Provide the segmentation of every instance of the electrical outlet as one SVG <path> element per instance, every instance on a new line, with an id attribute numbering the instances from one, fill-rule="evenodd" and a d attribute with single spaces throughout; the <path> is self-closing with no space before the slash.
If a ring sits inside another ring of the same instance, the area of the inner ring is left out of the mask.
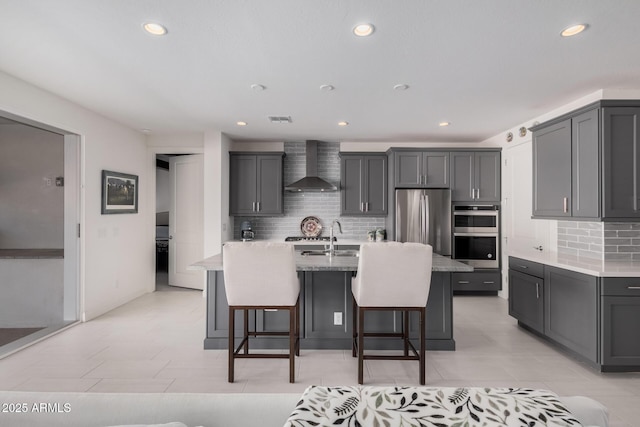
<path id="1" fill-rule="evenodd" d="M 334 325 L 342 325 L 342 312 L 334 312 Z"/>

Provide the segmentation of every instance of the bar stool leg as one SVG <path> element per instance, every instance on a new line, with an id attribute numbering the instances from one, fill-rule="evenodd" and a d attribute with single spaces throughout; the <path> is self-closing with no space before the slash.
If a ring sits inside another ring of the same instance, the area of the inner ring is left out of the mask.
<path id="1" fill-rule="evenodd" d="M 300 301 L 299 298 L 296 302 L 295 311 L 295 319 L 296 329 L 295 333 L 296 347 L 296 356 L 300 356 L 300 305 Z"/>
<path id="2" fill-rule="evenodd" d="M 290 384 L 295 382 L 295 363 L 296 341 L 295 339 L 296 323 L 295 319 L 296 315 L 296 309 L 294 305 L 293 307 L 289 307 L 289 368 Z"/>
<path id="3" fill-rule="evenodd" d="M 363 385 L 363 374 L 364 352 L 364 310 L 358 306 L 358 346 L 358 383 Z"/>
<path id="4" fill-rule="evenodd" d="M 409 354 L 409 311 L 404 309 L 403 314 L 403 335 L 404 351 L 404 355 L 406 358 Z"/>
<path id="5" fill-rule="evenodd" d="M 352 333 L 353 337 L 352 342 L 352 357 L 356 357 L 357 356 L 356 351 L 357 347 L 356 344 L 356 340 L 358 336 L 357 325 L 357 318 L 358 308 L 355 299 L 355 298 L 352 293 Z"/>
<path id="6" fill-rule="evenodd" d="M 243 309 L 244 319 L 244 339 L 245 337 L 244 346 L 244 354 L 248 354 L 249 352 L 249 338 L 248 340 L 249 332 L 249 310 L 247 309 Z"/>
<path id="7" fill-rule="evenodd" d="M 421 307 L 419 314 L 420 320 L 419 319 L 420 327 L 420 350 L 419 361 L 420 365 L 419 369 L 420 371 L 420 384 L 425 386 L 426 376 L 426 363 L 425 354 L 426 350 L 425 325 L 425 307 Z"/>
<path id="8" fill-rule="evenodd" d="M 228 382 L 233 383 L 234 381 L 234 352 L 235 342 L 234 338 L 235 332 L 235 310 L 233 307 L 229 307 L 229 315 L 228 348 Z"/>

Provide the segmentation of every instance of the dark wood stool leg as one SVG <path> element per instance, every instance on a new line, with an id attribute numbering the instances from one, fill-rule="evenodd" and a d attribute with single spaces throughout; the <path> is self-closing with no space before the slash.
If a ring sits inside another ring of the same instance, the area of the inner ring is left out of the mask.
<path id="1" fill-rule="evenodd" d="M 419 358 L 420 368 L 419 366 L 420 374 L 420 384 L 425 386 L 426 376 L 426 361 L 425 357 L 426 353 L 426 343 L 425 332 L 426 328 L 425 321 L 425 309 L 424 307 L 420 309 L 419 319 L 420 326 L 419 330 L 420 336 L 420 353 Z"/>
<path id="2" fill-rule="evenodd" d="M 403 327 L 404 355 L 406 358 L 409 354 L 409 312 L 410 311 L 406 310 L 403 313 Z"/>
<path id="3" fill-rule="evenodd" d="M 295 319 L 296 329 L 295 333 L 296 345 L 296 356 L 300 356 L 300 300 L 298 299 L 296 303 L 295 310 Z"/>
<path id="4" fill-rule="evenodd" d="M 249 338 L 248 340 L 249 332 L 249 312 L 248 308 L 243 310 L 244 318 L 244 339 L 245 337 L 244 346 L 244 354 L 248 354 L 249 352 Z"/>
<path id="5" fill-rule="evenodd" d="M 356 340 L 358 336 L 357 329 L 357 321 L 358 311 L 356 302 L 355 298 L 352 293 L 352 332 L 353 336 L 352 343 L 352 357 L 356 357 L 357 356 L 356 351 L 357 346 L 356 345 Z"/>
<path id="6" fill-rule="evenodd" d="M 296 328 L 296 307 L 289 307 L 289 368 L 290 383 L 295 383 L 295 364 L 296 342 L 295 336 Z"/>
<path id="7" fill-rule="evenodd" d="M 358 383 L 363 385 L 363 375 L 364 353 L 364 311 L 361 307 L 357 307 L 358 315 L 358 370 Z"/>
<path id="8" fill-rule="evenodd" d="M 229 307 L 229 312 L 228 351 L 228 382 L 233 383 L 234 381 L 234 358 L 235 342 L 234 338 L 235 332 L 235 310 L 233 307 Z"/>

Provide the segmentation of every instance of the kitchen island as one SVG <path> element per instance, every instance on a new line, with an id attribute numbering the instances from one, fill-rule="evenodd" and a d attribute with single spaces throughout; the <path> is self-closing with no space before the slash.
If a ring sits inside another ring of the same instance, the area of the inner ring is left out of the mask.
<path id="1" fill-rule="evenodd" d="M 354 256 L 302 256 L 299 250 L 296 255 L 296 263 L 301 289 L 301 334 L 300 341 L 302 349 L 350 349 L 352 340 L 352 312 L 351 279 L 357 271 L 358 258 Z M 426 313 L 426 341 L 428 350 L 454 350 L 451 273 L 474 271 L 471 266 L 434 254 L 431 285 Z M 207 322 L 204 349 L 227 349 L 228 323 L 228 307 L 225 293 L 222 266 L 222 255 L 216 255 L 192 265 L 192 268 L 207 270 Z M 286 311 L 257 310 L 250 318 L 250 323 L 259 331 L 282 331 L 288 328 L 288 315 Z M 400 312 L 369 312 L 366 318 L 367 330 L 383 332 L 398 332 L 402 324 Z M 287 348 L 286 340 L 272 337 L 254 338 L 255 348 Z M 398 349 L 400 343 L 395 340 L 369 338 L 367 348 L 376 349 Z M 417 316 L 410 318 L 410 329 L 417 338 Z M 238 324 L 242 323 L 241 313 L 238 313 Z"/>

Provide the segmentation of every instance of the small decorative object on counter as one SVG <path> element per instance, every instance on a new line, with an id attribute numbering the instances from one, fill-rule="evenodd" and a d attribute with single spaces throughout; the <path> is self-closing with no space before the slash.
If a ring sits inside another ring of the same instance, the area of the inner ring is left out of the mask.
<path id="1" fill-rule="evenodd" d="M 374 230 L 367 232 L 368 240 L 370 242 L 374 242 L 376 239 L 376 231 Z"/>
<path id="2" fill-rule="evenodd" d="M 385 240 L 386 235 L 386 231 L 384 229 L 378 228 L 376 231 L 376 240 L 377 242 L 381 242 Z"/>

